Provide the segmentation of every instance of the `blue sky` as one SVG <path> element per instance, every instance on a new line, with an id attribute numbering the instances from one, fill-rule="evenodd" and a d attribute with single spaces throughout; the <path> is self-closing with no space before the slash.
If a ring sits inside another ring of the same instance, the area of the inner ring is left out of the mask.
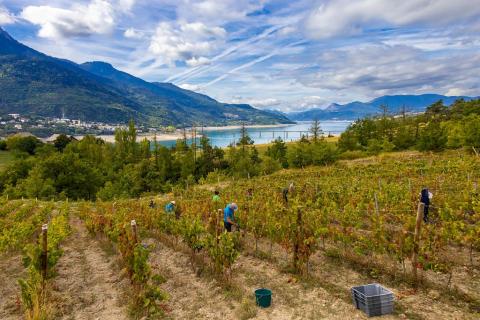
<path id="1" fill-rule="evenodd" d="M 289 111 L 328 106 L 332 102 L 344 103 L 356 100 L 366 101 L 384 94 L 407 94 L 436 93 L 450 95 L 480 96 L 480 0 L 337 0 L 327 1 L 301 0 L 297 1 L 201 0 L 94 0 L 77 1 L 56 0 L 0 0 L 0 25 L 19 40 L 38 50 L 57 57 L 69 59 L 79 63 L 96 60 L 109 62 L 117 68 L 150 81 L 172 82 L 182 87 L 204 93 L 224 102 L 249 103 L 257 107 Z"/>

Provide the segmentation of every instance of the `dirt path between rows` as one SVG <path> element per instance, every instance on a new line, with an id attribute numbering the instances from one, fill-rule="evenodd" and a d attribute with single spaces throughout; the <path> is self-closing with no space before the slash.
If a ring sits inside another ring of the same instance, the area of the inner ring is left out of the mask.
<path id="1" fill-rule="evenodd" d="M 253 319 L 273 319 L 277 320 L 304 319 L 366 319 L 367 317 L 362 313 L 356 310 L 352 304 L 332 295 L 318 284 L 313 283 L 307 284 L 301 282 L 297 282 L 295 278 L 287 274 L 281 272 L 276 265 L 260 259 L 250 256 L 241 255 L 235 264 L 235 281 L 254 302 L 253 294 L 254 290 L 258 288 L 265 287 L 272 290 L 272 307 L 264 309 L 257 309 L 257 314 Z M 395 319 L 395 316 L 385 316 L 381 319 Z"/>
<path id="2" fill-rule="evenodd" d="M 239 305 L 231 302 L 224 293 L 224 289 L 219 286 L 216 281 L 196 276 L 191 267 L 188 255 L 179 251 L 174 250 L 160 242 L 152 239 L 147 241 L 152 250 L 150 257 L 150 262 L 154 273 L 161 274 L 167 281 L 162 285 L 162 289 L 168 293 L 169 297 L 167 304 L 169 310 L 167 314 L 174 319 L 236 319 L 235 312 Z"/>
<path id="3" fill-rule="evenodd" d="M 276 265 L 263 260 L 246 255 L 240 255 L 232 270 L 233 292 L 228 291 L 221 287 L 207 276 L 196 276 L 191 267 L 188 254 L 170 247 L 161 242 L 151 239 L 145 241 L 152 249 L 150 260 L 153 271 L 164 276 L 167 281 L 161 287 L 171 296 L 167 303 L 170 310 L 168 315 L 175 319 L 258 319 L 262 320 L 273 319 L 277 320 L 298 319 L 368 319 L 365 315 L 355 309 L 351 303 L 333 296 L 326 290 L 318 285 L 305 285 L 296 281 L 290 276 L 281 272 Z M 261 309 L 255 305 L 254 290 L 261 287 L 267 287 L 273 291 L 273 301 L 271 308 Z M 399 318 L 395 316 L 385 316 L 385 320 Z"/>
<path id="4" fill-rule="evenodd" d="M 22 256 L 17 254 L 10 257 L 3 255 L 0 256 L 0 319 L 7 320 L 22 319 L 23 317 L 21 313 L 20 302 L 20 288 L 18 284 L 18 279 L 25 276 L 26 272 L 22 264 Z"/>
<path id="5" fill-rule="evenodd" d="M 395 285 L 391 284 L 384 284 L 388 289 L 392 290 L 398 302 L 402 304 L 405 310 L 406 314 L 393 315 L 381 317 L 382 319 L 390 317 L 395 318 L 404 318 L 415 317 L 421 319 L 451 319 L 455 320 L 466 319 L 478 319 L 478 314 L 472 313 L 468 311 L 468 307 L 460 301 L 455 304 L 446 299 L 442 299 L 442 293 L 435 290 L 420 290 L 416 293 L 407 285 L 400 283 Z M 348 293 L 351 287 L 358 285 L 377 282 L 383 283 L 381 279 L 372 278 L 358 271 L 351 268 L 348 264 L 344 264 L 340 261 L 335 262 L 328 258 L 319 250 L 311 257 L 310 270 L 310 275 L 314 277 L 313 285 L 320 289 L 324 288 L 330 293 Z M 279 269 L 274 267 L 287 264 L 285 252 L 280 246 L 274 245 L 273 255 L 276 263 L 272 264 L 272 269 L 277 270 Z M 260 248 L 265 252 L 269 252 L 269 244 L 262 241 Z M 255 270 L 254 265 L 245 268 Z M 353 316 L 347 316 L 344 318 L 353 318 Z M 331 318 L 336 318 L 332 314 Z M 355 311 L 356 315 L 360 312 Z M 291 258 L 290 254 L 287 258 Z"/>
<path id="6" fill-rule="evenodd" d="M 121 301 L 123 293 L 122 286 L 129 284 L 124 284 L 125 280 L 121 280 L 119 272 L 113 257 L 109 257 L 96 240 L 89 235 L 82 221 L 75 217 L 71 217 L 70 222 L 72 229 L 72 234 L 63 247 L 64 253 L 57 265 L 58 274 L 54 283 L 55 295 L 56 319 L 100 320 L 116 320 L 127 319 L 125 304 Z"/>

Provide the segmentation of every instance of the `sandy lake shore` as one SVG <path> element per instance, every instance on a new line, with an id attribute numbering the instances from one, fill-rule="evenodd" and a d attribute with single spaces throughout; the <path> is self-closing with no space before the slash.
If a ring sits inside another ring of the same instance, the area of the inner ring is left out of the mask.
<path id="1" fill-rule="evenodd" d="M 176 133 L 172 133 L 166 134 L 162 133 L 154 134 L 137 135 L 137 142 L 139 142 L 145 139 L 145 138 L 150 141 L 153 141 L 156 136 L 157 141 L 168 141 L 180 139 L 182 138 L 182 134 L 180 132 Z M 115 135 L 97 135 L 96 137 L 101 139 L 109 143 L 114 143 L 115 141 Z M 83 138 L 85 136 L 75 136 L 75 138 L 79 140 Z"/>
<path id="2" fill-rule="evenodd" d="M 183 138 L 182 130 L 179 129 L 174 132 L 170 133 L 159 133 L 155 134 L 151 133 L 145 134 L 138 134 L 137 141 L 139 142 L 146 138 L 146 140 L 153 141 L 156 136 L 157 141 L 172 141 Z M 197 137 L 201 137 L 201 131 L 220 131 L 237 130 L 241 128 L 241 125 L 234 125 L 230 126 L 211 126 L 200 128 L 202 127 L 197 127 Z M 247 128 L 279 128 L 289 126 L 289 124 L 277 124 L 275 125 L 252 125 L 244 126 Z M 115 143 L 115 137 L 112 133 L 112 135 L 97 135 L 96 137 L 110 143 Z M 190 138 L 190 127 L 187 130 L 187 137 Z M 75 136 L 76 139 L 81 139 L 85 136 Z"/>

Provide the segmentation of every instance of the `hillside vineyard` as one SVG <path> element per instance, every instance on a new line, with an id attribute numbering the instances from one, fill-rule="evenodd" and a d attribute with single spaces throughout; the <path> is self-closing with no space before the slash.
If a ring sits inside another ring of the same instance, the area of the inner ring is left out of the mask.
<path id="1" fill-rule="evenodd" d="M 196 186 L 187 189 L 175 188 L 171 194 L 159 197 L 103 202 L 44 202 L 32 200 L 2 200 L 0 249 L 3 253 L 23 251 L 29 273 L 19 272 L 23 308 L 29 317 L 42 312 L 61 319 L 62 306 L 58 284 L 67 270 L 56 268 L 59 264 L 65 266 L 72 253 L 69 248 L 76 237 L 110 246 L 111 254 L 117 256 L 122 279 L 129 284 L 124 289 L 128 298 L 128 312 L 139 317 L 205 317 L 220 311 L 233 317 L 228 309 L 216 308 L 215 299 L 227 299 L 233 309 L 245 315 L 266 315 L 269 311 L 256 311 L 249 299 L 252 287 L 263 285 L 273 286 L 278 305 L 292 312 L 306 308 L 312 313 L 318 305 L 307 307 L 295 299 L 288 305 L 290 289 L 301 295 L 321 295 L 318 291 L 332 294 L 339 306 L 333 313 L 353 316 L 356 311 L 348 302 L 348 287 L 361 281 L 382 282 L 389 285 L 398 297 L 396 304 L 397 315 L 419 318 L 439 317 L 454 311 L 464 319 L 474 319 L 478 313 L 479 283 L 478 273 L 480 241 L 478 174 L 480 167 L 479 158 L 461 151 L 450 151 L 439 154 L 425 154 L 406 152 L 350 161 L 342 161 L 328 167 L 284 170 L 268 176 L 251 179 L 221 181 L 217 184 Z M 426 186 L 434 194 L 428 223 L 422 224 L 418 238 L 414 238 L 419 200 L 419 191 Z M 239 207 L 236 219 L 239 232 L 223 233 L 222 215 L 217 210 L 233 200 Z M 198 299 L 196 291 L 206 294 L 207 305 L 196 310 L 177 301 L 180 294 L 192 295 L 189 299 Z M 164 213 L 164 205 L 175 198 L 180 218 Z M 296 186 L 285 203 L 281 190 L 290 183 Z M 35 240 L 46 234 L 48 261 L 43 263 L 44 242 Z M 220 191 L 221 203 L 210 201 L 213 189 Z M 0 308 L 1 315 L 6 316 L 11 300 L 7 299 Z M 206 293 L 202 287 L 208 284 L 220 291 Z M 440 302 L 434 297 L 441 291 L 449 292 Z M 190 281 L 182 284 L 174 270 Z M 419 308 L 420 300 L 431 305 L 426 309 Z M 38 231 L 45 221 L 49 229 Z M 306 287 L 298 287 L 298 283 L 305 283 Z"/>

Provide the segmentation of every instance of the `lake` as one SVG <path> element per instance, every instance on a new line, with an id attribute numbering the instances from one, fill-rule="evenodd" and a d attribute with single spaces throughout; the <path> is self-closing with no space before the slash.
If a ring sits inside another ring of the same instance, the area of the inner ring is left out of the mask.
<path id="1" fill-rule="evenodd" d="M 254 142 L 256 144 L 262 144 L 269 143 L 279 137 L 288 142 L 299 140 L 302 135 L 307 135 L 311 126 L 312 122 L 308 121 L 281 126 L 256 128 L 254 127 L 247 127 L 247 132 Z M 236 143 L 240 138 L 240 129 L 219 128 L 217 129 L 206 130 L 202 133 L 207 136 L 213 146 L 222 147 L 226 147 L 233 143 Z M 325 135 L 331 134 L 334 135 L 338 135 L 344 131 L 352 121 L 321 121 L 320 125 Z M 167 141 L 162 141 L 158 143 L 170 147 L 176 143 L 175 139 Z M 197 133 L 201 133 L 201 129 L 198 129 Z"/>

